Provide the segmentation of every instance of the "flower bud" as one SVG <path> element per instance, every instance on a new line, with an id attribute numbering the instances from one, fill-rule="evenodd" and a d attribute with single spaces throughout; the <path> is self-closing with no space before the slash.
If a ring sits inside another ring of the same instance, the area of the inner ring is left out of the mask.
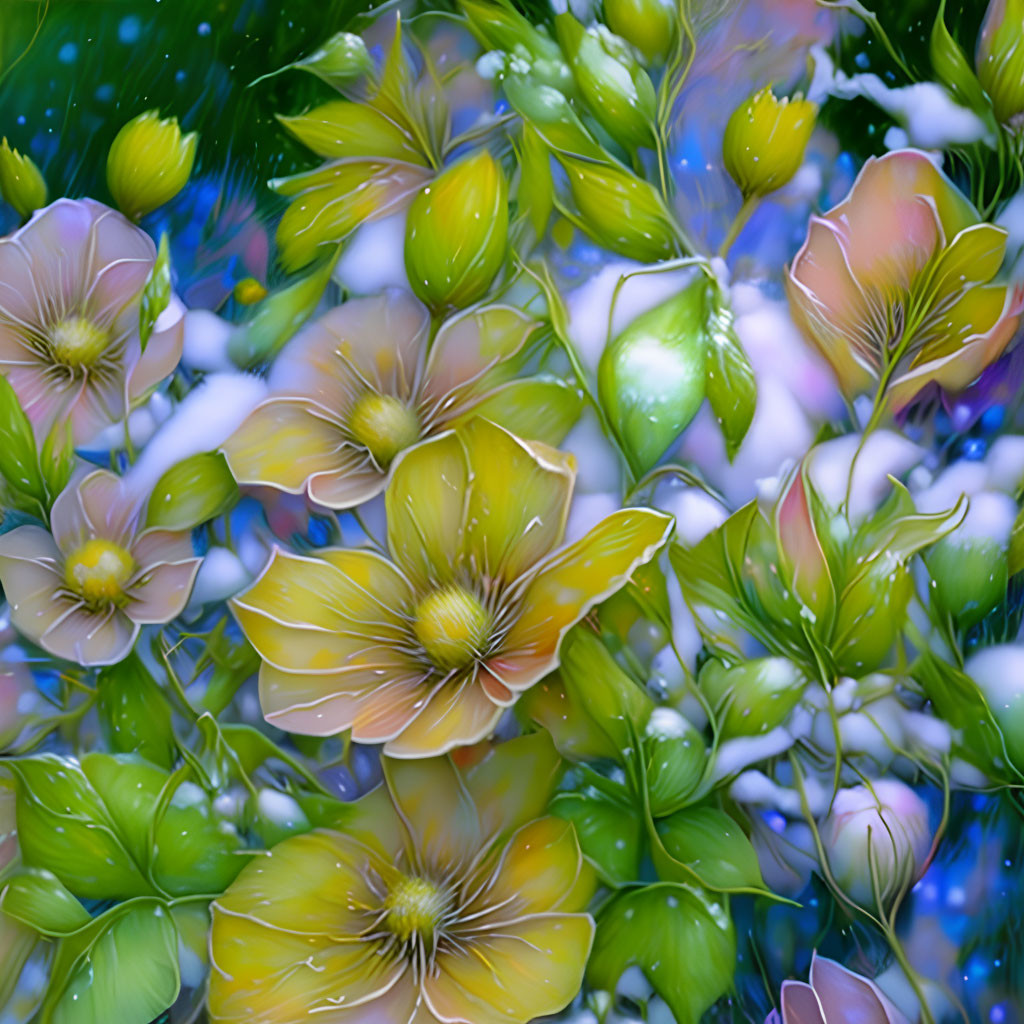
<path id="1" fill-rule="evenodd" d="M 1021 42 L 1024 37 L 1024 0 L 990 0 L 979 38 L 975 61 L 978 78 L 991 100 L 996 117 L 1004 124 L 1024 112 L 1024 47 Z"/>
<path id="2" fill-rule="evenodd" d="M 0 193 L 5 201 L 15 209 L 22 218 L 27 219 L 36 210 L 46 205 L 48 193 L 46 183 L 36 164 L 28 157 L 11 148 L 5 136 L 0 144 Z"/>
<path id="3" fill-rule="evenodd" d="M 976 684 L 1002 733 L 1009 758 L 1019 770 L 1024 770 L 1024 647 L 1014 644 L 997 644 L 980 650 L 967 659 L 963 670 Z"/>
<path id="4" fill-rule="evenodd" d="M 600 246 L 639 262 L 651 263 L 679 255 L 677 233 L 670 214 L 656 189 L 648 182 L 617 166 L 578 159 L 565 153 L 556 153 L 566 171 L 572 197 L 579 212 L 583 228 Z"/>
<path id="5" fill-rule="evenodd" d="M 692 282 L 668 300 L 636 318 L 603 352 L 598 369 L 599 396 L 635 472 L 642 475 L 652 468 L 697 413 L 705 394 L 707 340 L 705 330 L 706 281 L 700 274 Z"/>
<path id="6" fill-rule="evenodd" d="M 647 772 L 647 783 L 652 815 L 659 817 L 673 813 L 687 804 L 701 781 L 707 761 L 707 751 L 701 735 L 687 719 L 671 708 L 659 707 L 653 710 L 647 724 L 643 741 Z"/>
<path id="7" fill-rule="evenodd" d="M 718 660 L 709 660 L 700 673 L 700 687 L 716 712 L 723 739 L 767 733 L 784 722 L 801 698 L 807 680 L 792 662 L 783 657 L 764 657 L 729 666 Z"/>
<path id="8" fill-rule="evenodd" d="M 728 120 L 723 141 L 723 155 L 725 167 L 746 198 L 766 195 L 789 182 L 801 165 L 806 147 L 815 124 L 816 105 L 799 96 L 777 100 L 770 88 L 764 88 L 739 105 Z"/>
<path id="9" fill-rule="evenodd" d="M 839 790 L 833 802 L 831 810 L 821 829 L 821 836 L 829 868 L 835 881 L 848 896 L 863 907 L 883 910 L 912 885 L 924 867 L 931 841 L 927 806 L 912 789 L 897 780 L 877 780 L 868 785 Z M 876 880 L 882 907 L 877 907 L 872 872 Z"/>
<path id="10" fill-rule="evenodd" d="M 167 202 L 177 195 L 185 185 L 192 171 L 198 137 L 196 133 L 182 135 L 176 118 L 161 119 L 154 109 L 137 116 L 122 127 L 110 147 L 107 164 L 107 180 L 109 189 L 121 211 L 133 219 L 137 219 Z"/>
<path id="11" fill-rule="evenodd" d="M 482 150 L 447 169 L 415 197 L 409 209 L 405 240 L 405 264 L 412 291 L 435 310 L 448 306 L 463 308 L 483 297 L 505 261 L 508 231 L 507 184 L 501 167 L 486 150 Z"/>
<path id="12" fill-rule="evenodd" d="M 962 630 L 977 624 L 1006 597 L 1008 581 L 1007 553 L 1005 546 L 994 540 L 979 537 L 961 538 L 954 534 L 937 542 L 928 552 L 925 559 L 932 582 L 930 593 L 933 604 L 953 618 Z"/>
<path id="13" fill-rule="evenodd" d="M 557 34 L 572 69 L 577 84 L 593 115 L 614 139 L 630 150 L 653 143 L 652 131 L 657 105 L 655 91 L 650 79 L 624 42 L 601 26 L 588 30 L 569 12 L 557 16 L 555 20 Z"/>
<path id="14" fill-rule="evenodd" d="M 674 4 L 665 0 L 605 0 L 604 7 L 605 19 L 610 29 L 637 49 L 650 63 L 663 63 L 671 49 L 677 34 L 677 16 Z"/>
<path id="15" fill-rule="evenodd" d="M 338 32 L 332 36 L 316 51 L 295 63 L 294 67 L 316 75 L 328 84 L 336 88 L 342 88 L 354 82 L 373 68 L 373 63 L 365 43 L 359 35 L 347 32 Z"/>
<path id="16" fill-rule="evenodd" d="M 189 530 L 220 515 L 233 505 L 238 498 L 238 490 L 224 456 L 218 452 L 207 452 L 190 456 L 168 469 L 155 484 L 149 499 L 147 511 L 147 526 L 178 530 Z"/>

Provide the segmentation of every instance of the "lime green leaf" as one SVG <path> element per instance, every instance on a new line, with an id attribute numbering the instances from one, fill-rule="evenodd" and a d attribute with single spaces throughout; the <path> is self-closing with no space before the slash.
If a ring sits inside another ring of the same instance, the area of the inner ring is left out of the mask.
<path id="1" fill-rule="evenodd" d="M 1008 575 L 1012 576 L 1024 569 L 1024 508 L 1018 514 L 1015 520 L 1011 531 L 1007 561 Z"/>
<path id="2" fill-rule="evenodd" d="M 669 709 L 656 709 L 649 720 L 643 742 L 644 755 L 646 759 L 646 781 L 651 814 L 656 817 L 671 813 L 684 806 L 693 799 L 703 777 L 708 757 L 702 736 L 684 717 Z"/>
<path id="3" fill-rule="evenodd" d="M 573 823 L 583 854 L 594 866 L 603 882 L 611 886 L 617 887 L 636 881 L 639 876 L 643 834 L 643 825 L 634 812 L 598 791 L 591 789 L 584 793 L 566 793 L 557 795 L 550 807 L 552 813 Z"/>
<path id="4" fill-rule="evenodd" d="M 7 883 L 0 898 L 0 908 L 4 913 L 45 935 L 62 935 L 76 930 L 90 923 L 91 916 L 83 906 L 51 872 L 38 869 L 27 869 L 12 876 Z"/>
<path id="5" fill-rule="evenodd" d="M 17 395 L 5 376 L 0 373 L 0 473 L 11 488 L 41 502 L 46 501 L 46 489 L 38 462 L 36 444 L 32 426 L 22 408 Z"/>
<path id="6" fill-rule="evenodd" d="M 490 420 L 524 439 L 542 441 L 553 446 L 559 445 L 577 421 L 582 410 L 582 394 L 576 387 L 556 378 L 527 378 L 510 382 L 494 390 L 452 423 L 453 428 L 477 415 Z"/>
<path id="7" fill-rule="evenodd" d="M 752 845 L 736 821 L 723 811 L 710 807 L 691 807 L 658 821 L 656 827 L 664 848 L 673 860 L 686 865 L 709 886 L 721 890 L 764 887 L 756 854 Z M 671 863 L 659 857 L 655 849 L 654 858 L 660 874 L 667 880 L 681 881 L 680 873 Z"/>
<path id="8" fill-rule="evenodd" d="M 156 260 L 142 291 L 140 301 L 139 328 L 140 348 L 144 351 L 159 317 L 169 304 L 172 291 L 171 270 L 167 234 L 161 236 Z"/>
<path id="9" fill-rule="evenodd" d="M 205 452 L 188 457 L 167 470 L 156 483 L 148 501 L 146 525 L 174 530 L 188 530 L 225 513 L 238 501 L 239 493 L 224 456 L 219 452 Z"/>
<path id="10" fill-rule="evenodd" d="M 119 1024 L 148 1024 L 175 1001 L 180 987 L 178 961 L 178 937 L 169 910 L 157 902 L 141 901 L 114 909 L 104 923 L 71 973 L 46 1024 L 91 1024 L 115 1021 Z"/>
<path id="11" fill-rule="evenodd" d="M 72 432 L 71 419 L 67 418 L 55 422 L 45 438 L 39 457 L 39 465 L 45 484 L 50 506 L 59 493 L 64 490 L 70 480 L 75 464 L 75 453 Z"/>
<path id="12" fill-rule="evenodd" d="M 748 430 L 755 410 L 757 389 L 753 369 L 733 326 L 733 312 L 721 302 L 712 303 L 709 315 L 706 390 L 711 410 L 720 424 L 725 441 L 727 455 L 730 460 L 734 457 Z"/>
<path id="13" fill-rule="evenodd" d="M 658 995 L 667 1003 L 678 1024 L 697 1024 L 703 1014 L 732 984 L 736 953 L 736 941 L 733 923 L 723 902 L 687 885 L 661 883 L 616 894 L 598 915 L 596 938 L 586 973 L 591 987 L 613 992 L 621 975 L 632 965 L 640 968 Z"/>
<path id="14" fill-rule="evenodd" d="M 554 187 L 548 148 L 537 131 L 529 122 L 524 122 L 520 146 L 518 151 L 520 172 L 516 192 L 518 214 L 528 216 L 538 240 L 543 237 L 553 207 Z"/>
<path id="15" fill-rule="evenodd" d="M 108 746 L 116 753 L 137 754 L 164 768 L 171 768 L 176 748 L 171 721 L 171 709 L 163 692 L 134 651 L 123 662 L 101 669 L 97 678 L 97 706 L 101 728 Z"/>
<path id="16" fill-rule="evenodd" d="M 957 100 L 978 114 L 995 135 L 998 129 L 991 103 L 959 44 L 954 40 L 945 24 L 945 0 L 941 0 L 931 32 L 929 48 L 931 64 L 939 81 L 946 85 Z"/>
<path id="17" fill-rule="evenodd" d="M 426 158 L 407 132 L 378 110 L 365 104 L 344 100 L 331 100 L 301 115 L 291 116 L 277 115 L 279 121 L 301 142 L 320 156 L 327 158 L 358 157 L 377 157 L 423 165 L 427 163 Z"/>

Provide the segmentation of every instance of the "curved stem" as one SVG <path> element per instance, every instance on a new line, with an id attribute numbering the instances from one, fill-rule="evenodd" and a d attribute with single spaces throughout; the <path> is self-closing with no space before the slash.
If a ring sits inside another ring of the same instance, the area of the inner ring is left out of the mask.
<path id="1" fill-rule="evenodd" d="M 733 245 L 761 201 L 760 197 L 752 196 L 744 200 L 719 248 L 717 255 L 721 258 L 725 259 Z"/>

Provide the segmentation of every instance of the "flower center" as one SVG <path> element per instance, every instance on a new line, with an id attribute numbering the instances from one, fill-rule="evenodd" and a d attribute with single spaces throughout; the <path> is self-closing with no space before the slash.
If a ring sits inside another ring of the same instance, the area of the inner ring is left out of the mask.
<path id="1" fill-rule="evenodd" d="M 420 602 L 415 611 L 414 633 L 429 657 L 438 667 L 448 670 L 460 669 L 471 663 L 481 650 L 489 632 L 491 620 L 481 602 L 471 593 L 459 586 L 450 586 L 431 593 Z"/>
<path id="2" fill-rule="evenodd" d="M 387 912 L 386 927 L 403 943 L 418 935 L 427 945 L 433 945 L 435 933 L 443 918 L 447 903 L 445 895 L 438 886 L 423 877 L 405 876 L 391 890 L 385 902 Z"/>
<path id="3" fill-rule="evenodd" d="M 367 448 L 379 466 L 386 468 L 398 453 L 416 442 L 420 435 L 420 424 L 415 412 L 394 396 L 368 393 L 356 402 L 349 421 L 349 430 L 357 443 Z"/>
<path id="4" fill-rule="evenodd" d="M 104 352 L 109 342 L 109 334 L 82 316 L 72 316 L 58 322 L 50 330 L 49 339 L 53 358 L 59 363 L 74 368 L 92 366 Z"/>
<path id="5" fill-rule="evenodd" d="M 68 558 L 65 568 L 65 579 L 68 586 L 90 604 L 114 603 L 122 594 L 124 585 L 134 570 L 134 562 L 128 551 L 111 541 L 100 539 L 93 539 L 85 543 Z"/>

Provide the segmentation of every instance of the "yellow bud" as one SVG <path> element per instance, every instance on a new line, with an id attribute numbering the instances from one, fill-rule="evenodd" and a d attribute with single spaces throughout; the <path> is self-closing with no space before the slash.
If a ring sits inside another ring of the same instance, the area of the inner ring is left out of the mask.
<path id="1" fill-rule="evenodd" d="M 236 301 L 244 305 L 254 305 L 266 297 L 268 293 L 266 287 L 253 277 L 247 277 L 237 282 L 232 293 Z"/>
<path id="2" fill-rule="evenodd" d="M 405 264 L 411 287 L 418 297 L 435 310 L 449 305 L 462 309 L 484 296 L 505 260 L 508 231 L 507 184 L 501 167 L 485 149 L 447 169 L 417 195 L 409 209 L 405 241 Z"/>
<path id="3" fill-rule="evenodd" d="M 674 3 L 663 0 L 605 0 L 604 7 L 605 20 L 609 28 L 636 48 L 650 63 L 663 63 L 670 51 L 677 33 L 677 16 Z"/>
<path id="4" fill-rule="evenodd" d="M 1024 0 L 991 0 L 981 29 L 975 61 L 978 78 L 992 102 L 997 119 L 1003 124 L 1024 113 Z"/>
<path id="5" fill-rule="evenodd" d="M 723 143 L 723 154 L 725 167 L 746 198 L 765 195 L 781 187 L 791 180 L 802 163 L 807 144 L 814 127 L 817 108 L 815 104 L 800 97 L 777 99 L 768 87 L 756 93 L 737 107 L 727 123 Z"/>
<path id="6" fill-rule="evenodd" d="M 176 118 L 161 119 L 157 111 L 147 111 L 130 121 L 120 129 L 110 148 L 107 164 L 107 180 L 109 189 L 121 211 L 133 219 L 137 219 L 172 199 L 185 185 L 192 171 L 198 137 L 196 133 L 182 135 Z"/>
<path id="7" fill-rule="evenodd" d="M 48 193 L 45 181 L 40 171 L 33 161 L 10 147 L 5 136 L 0 144 L 0 195 L 18 212 L 21 217 L 26 219 L 36 210 L 46 205 Z"/>

